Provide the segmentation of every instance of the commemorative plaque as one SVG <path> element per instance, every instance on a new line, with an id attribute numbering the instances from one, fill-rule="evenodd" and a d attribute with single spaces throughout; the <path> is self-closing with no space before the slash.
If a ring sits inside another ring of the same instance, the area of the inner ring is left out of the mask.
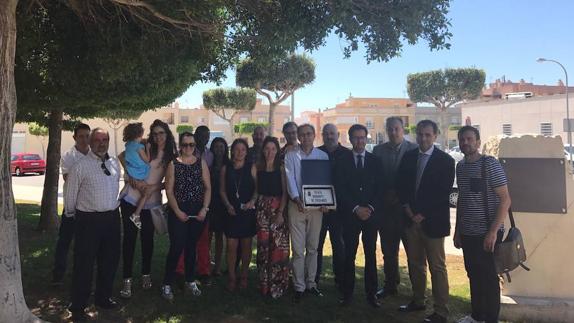
<path id="1" fill-rule="evenodd" d="M 329 209 L 336 209 L 336 198 L 334 186 L 332 180 L 332 170 L 329 160 L 301 160 L 301 175 L 302 183 L 303 203 L 305 208 L 315 208 L 326 207 Z"/>

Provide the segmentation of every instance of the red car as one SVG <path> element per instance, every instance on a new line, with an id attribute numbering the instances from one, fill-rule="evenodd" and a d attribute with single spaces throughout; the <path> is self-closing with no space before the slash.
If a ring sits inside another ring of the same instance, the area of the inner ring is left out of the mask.
<path id="1" fill-rule="evenodd" d="M 15 176 L 20 176 L 26 173 L 37 173 L 41 175 L 45 174 L 46 168 L 46 164 L 44 160 L 37 154 L 25 153 L 20 153 L 16 154 L 12 154 L 11 159 L 11 173 L 17 175 Z"/>

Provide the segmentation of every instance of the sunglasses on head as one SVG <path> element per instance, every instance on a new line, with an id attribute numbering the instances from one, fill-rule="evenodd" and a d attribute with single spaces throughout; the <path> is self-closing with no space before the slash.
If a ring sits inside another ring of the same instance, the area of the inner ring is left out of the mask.
<path id="1" fill-rule="evenodd" d="M 182 147 L 180 148 L 187 148 L 185 147 L 193 148 L 197 145 L 194 143 L 183 143 L 179 145 Z"/>

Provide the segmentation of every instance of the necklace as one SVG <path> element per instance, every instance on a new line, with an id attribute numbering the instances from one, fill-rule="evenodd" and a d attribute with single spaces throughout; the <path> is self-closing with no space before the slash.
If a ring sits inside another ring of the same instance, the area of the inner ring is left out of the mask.
<path id="1" fill-rule="evenodd" d="M 235 190 L 235 195 L 238 200 L 239 200 L 240 197 L 239 192 L 239 187 L 240 187 L 243 175 L 243 168 L 242 166 L 239 170 L 239 176 L 238 180 L 234 180 Z"/>

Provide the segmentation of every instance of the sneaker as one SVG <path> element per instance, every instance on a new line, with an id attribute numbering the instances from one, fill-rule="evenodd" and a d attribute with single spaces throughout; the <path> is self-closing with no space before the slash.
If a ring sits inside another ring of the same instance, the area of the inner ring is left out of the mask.
<path id="1" fill-rule="evenodd" d="M 141 229 L 141 224 L 140 215 L 135 213 L 134 213 L 130 216 L 130 219 L 138 229 Z"/>
<path id="2" fill-rule="evenodd" d="M 149 275 L 142 275 L 142 289 L 147 290 L 151 288 L 152 287 L 152 283 L 151 276 Z"/>
<path id="3" fill-rule="evenodd" d="M 131 298 L 132 294 L 132 289 L 131 291 L 132 286 L 132 282 L 131 278 L 128 278 L 123 280 L 123 286 L 120 292 L 120 296 L 123 298 L 127 298 L 125 299 Z"/>
<path id="4" fill-rule="evenodd" d="M 191 292 L 193 296 L 199 296 L 201 295 L 201 291 L 198 287 L 197 283 L 195 281 L 193 282 L 186 282 L 185 285 L 187 290 Z"/>
<path id="5" fill-rule="evenodd" d="M 174 298 L 174 295 L 170 285 L 163 285 L 161 288 L 161 296 L 166 300 L 171 302 Z"/>
<path id="6" fill-rule="evenodd" d="M 471 315 L 468 315 L 458 320 L 457 323 L 483 323 L 486 321 L 478 321 L 474 319 Z"/>
<path id="7" fill-rule="evenodd" d="M 316 287 L 311 287 L 313 288 L 306 289 L 306 293 L 309 293 L 319 297 L 323 297 L 324 296 L 320 290 Z"/>

